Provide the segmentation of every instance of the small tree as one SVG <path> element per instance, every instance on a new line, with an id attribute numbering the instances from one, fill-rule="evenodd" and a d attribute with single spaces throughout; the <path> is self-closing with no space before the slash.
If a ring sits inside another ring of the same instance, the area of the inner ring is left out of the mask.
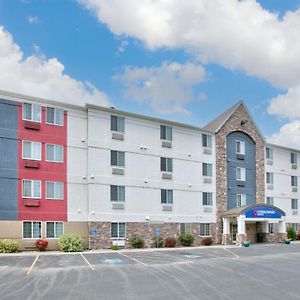
<path id="1" fill-rule="evenodd" d="M 193 244 L 194 240 L 194 236 L 191 234 L 182 234 L 184 235 L 180 235 L 179 239 L 180 239 L 181 244 L 184 246 L 191 246 Z"/>
<path id="2" fill-rule="evenodd" d="M 133 248 L 143 248 L 144 244 L 144 242 L 142 238 L 138 235 L 136 234 L 135 236 L 134 234 L 130 241 L 131 244 Z"/>
<path id="3" fill-rule="evenodd" d="M 294 241 L 295 239 L 296 241 L 297 235 L 297 234 L 294 228 L 293 227 L 289 227 L 287 230 L 287 235 L 288 239 L 290 239 Z"/>

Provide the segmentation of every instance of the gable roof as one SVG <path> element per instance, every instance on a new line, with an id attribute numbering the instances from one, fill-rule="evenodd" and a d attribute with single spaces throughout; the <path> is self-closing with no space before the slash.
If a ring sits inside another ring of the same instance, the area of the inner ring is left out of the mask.
<path id="1" fill-rule="evenodd" d="M 226 122 L 237 109 L 242 105 L 246 111 L 251 120 L 256 128 L 258 132 L 264 141 L 265 141 L 264 135 L 262 133 L 259 128 L 256 124 L 249 111 L 247 107 L 242 100 L 235 104 L 223 113 L 210 122 L 202 128 L 204 129 L 211 132 L 217 133 L 220 129 Z"/>

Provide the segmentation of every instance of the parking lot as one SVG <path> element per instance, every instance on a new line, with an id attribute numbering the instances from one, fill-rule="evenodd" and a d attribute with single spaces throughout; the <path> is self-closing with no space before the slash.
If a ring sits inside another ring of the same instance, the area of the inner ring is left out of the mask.
<path id="1" fill-rule="evenodd" d="M 0 255 L 0 283 L 1 299 L 85 299 L 234 299 L 300 299 L 300 244 L 285 245 L 280 243 L 275 245 L 252 245 L 248 248 L 228 247 L 203 247 L 195 248 L 132 250 L 73 253 L 69 254 L 57 253 L 24 253 L 16 255 Z"/>

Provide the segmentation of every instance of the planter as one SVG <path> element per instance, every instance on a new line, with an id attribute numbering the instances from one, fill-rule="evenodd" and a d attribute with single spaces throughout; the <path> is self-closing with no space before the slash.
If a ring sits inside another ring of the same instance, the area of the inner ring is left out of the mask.
<path id="1" fill-rule="evenodd" d="M 289 245 L 291 242 L 291 240 L 289 239 L 285 239 L 284 242 L 285 244 Z"/>
<path id="2" fill-rule="evenodd" d="M 244 247 L 249 247 L 250 246 L 250 242 L 248 241 L 243 241 L 243 243 L 242 243 Z"/>

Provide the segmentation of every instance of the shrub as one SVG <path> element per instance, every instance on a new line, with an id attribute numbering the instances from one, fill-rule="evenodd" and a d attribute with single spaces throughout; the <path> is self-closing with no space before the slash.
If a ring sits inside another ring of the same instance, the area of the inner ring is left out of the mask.
<path id="1" fill-rule="evenodd" d="M 130 241 L 131 244 L 133 248 L 143 248 L 144 244 L 144 242 L 142 238 L 138 235 L 133 235 L 133 236 Z"/>
<path id="2" fill-rule="evenodd" d="M 45 251 L 48 245 L 48 241 L 45 239 L 38 239 L 37 241 L 36 239 L 35 245 L 39 251 Z"/>
<path id="3" fill-rule="evenodd" d="M 167 237 L 165 240 L 165 247 L 175 247 L 176 245 L 176 239 L 173 237 Z"/>
<path id="4" fill-rule="evenodd" d="M 164 241 L 162 237 L 158 236 L 159 237 L 155 237 L 154 236 L 153 241 L 151 246 L 155 248 L 162 248 L 164 245 Z"/>
<path id="5" fill-rule="evenodd" d="M 83 242 L 82 238 L 78 235 L 74 234 L 65 234 L 61 236 L 58 241 L 59 248 L 61 251 L 68 252 L 76 252 L 83 251 Z"/>
<path id="6" fill-rule="evenodd" d="M 113 250 L 120 250 L 120 247 L 117 245 L 112 245 L 111 248 Z"/>
<path id="7" fill-rule="evenodd" d="M 194 236 L 190 234 L 184 234 L 179 237 L 180 241 L 183 246 L 191 246 L 193 244 L 194 240 Z"/>
<path id="8" fill-rule="evenodd" d="M 21 250 L 21 249 L 18 242 L 12 240 L 6 239 L 1 241 L 0 242 L 0 253 L 11 253 L 20 252 Z"/>
<path id="9" fill-rule="evenodd" d="M 202 243 L 202 245 L 208 246 L 213 244 L 213 241 L 211 237 L 207 237 L 203 238 L 203 239 L 201 243 Z"/>
<path id="10" fill-rule="evenodd" d="M 287 235 L 288 239 L 295 240 L 296 240 L 297 234 L 294 228 L 290 227 L 287 229 Z"/>

